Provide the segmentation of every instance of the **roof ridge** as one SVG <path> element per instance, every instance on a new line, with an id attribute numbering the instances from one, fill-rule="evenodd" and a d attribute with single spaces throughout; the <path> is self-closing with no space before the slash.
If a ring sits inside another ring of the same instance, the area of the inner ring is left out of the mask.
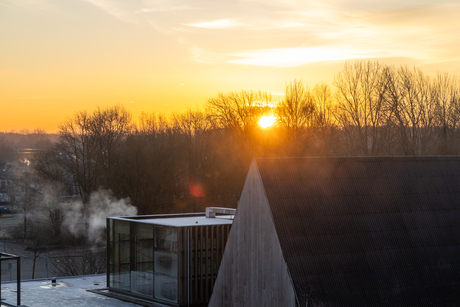
<path id="1" fill-rule="evenodd" d="M 427 155 L 425 156 L 323 156 L 301 157 L 255 157 L 254 160 L 264 162 L 264 161 L 301 160 L 309 160 L 340 161 L 389 161 L 387 162 L 404 160 L 411 161 L 431 161 L 435 160 L 444 161 L 460 160 L 460 155 Z"/>

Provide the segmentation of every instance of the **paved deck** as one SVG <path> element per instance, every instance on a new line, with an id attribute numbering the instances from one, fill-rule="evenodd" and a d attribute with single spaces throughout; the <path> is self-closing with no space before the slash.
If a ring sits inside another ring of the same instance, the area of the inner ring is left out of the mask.
<path id="1" fill-rule="evenodd" d="M 139 307 L 139 305 L 87 291 L 90 290 L 102 289 L 106 287 L 106 274 L 95 275 L 72 277 L 65 277 L 57 278 L 56 286 L 52 284 L 51 279 L 29 280 L 21 282 L 21 307 L 41 306 L 54 307 L 80 307 L 85 306 L 108 307 Z M 16 306 L 16 282 L 3 282 L 1 285 L 2 299 L 0 305 L 2 307 L 7 307 Z"/>

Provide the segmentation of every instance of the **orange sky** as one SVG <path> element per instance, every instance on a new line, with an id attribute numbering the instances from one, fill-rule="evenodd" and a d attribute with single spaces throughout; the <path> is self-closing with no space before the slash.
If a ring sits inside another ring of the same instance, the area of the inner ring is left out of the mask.
<path id="1" fill-rule="evenodd" d="M 40 128 L 55 133 L 63 119 L 82 109 L 93 109 L 97 106 L 125 105 L 137 118 L 141 111 L 168 114 L 202 106 L 205 101 L 219 92 L 246 90 L 264 90 L 276 95 L 283 92 L 285 83 L 298 78 L 312 86 L 322 81 L 329 83 L 347 60 L 362 59 L 377 59 L 390 64 L 418 65 L 427 73 L 433 74 L 437 71 L 460 72 L 460 41 L 458 34 L 460 27 L 460 3 L 456 1 L 434 1 L 430 0 L 396 1 L 338 0 L 316 1 L 292 0 L 206 1 L 200 0 L 0 0 L 0 131 Z"/>

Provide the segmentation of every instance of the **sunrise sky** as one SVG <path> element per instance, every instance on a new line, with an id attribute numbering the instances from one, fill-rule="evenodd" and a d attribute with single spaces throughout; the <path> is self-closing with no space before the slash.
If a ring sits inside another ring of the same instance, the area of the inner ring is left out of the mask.
<path id="1" fill-rule="evenodd" d="M 278 96 L 283 92 L 285 83 L 299 78 L 311 86 L 322 81 L 330 84 L 346 60 L 363 59 L 377 59 L 389 64 L 418 65 L 425 73 L 434 74 L 439 70 L 460 74 L 460 2 L 432 0 L 381 1 L 361 0 L 350 1 L 330 0 L 316 1 L 294 0 L 252 0 L 248 1 L 222 0 L 205 1 L 197 0 L 0 0 L 0 131 L 41 128 L 49 132 L 57 132 L 59 123 L 76 111 L 120 104 L 126 106 L 136 119 L 141 111 L 169 114 L 199 107 L 209 98 L 220 92 L 247 90 L 264 90 Z"/>

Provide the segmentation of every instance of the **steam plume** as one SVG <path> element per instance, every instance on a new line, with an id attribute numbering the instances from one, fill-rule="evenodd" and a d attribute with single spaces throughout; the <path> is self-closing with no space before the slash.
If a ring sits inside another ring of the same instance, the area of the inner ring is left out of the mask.
<path id="1" fill-rule="evenodd" d="M 89 203 L 84 205 L 80 200 L 72 204 L 72 211 L 66 215 L 66 223 L 70 231 L 77 236 L 86 236 L 91 243 L 98 244 L 104 243 L 104 239 L 103 232 L 106 226 L 106 218 L 112 216 L 135 215 L 137 214 L 137 208 L 131 205 L 129 198 L 121 199 L 116 199 L 110 190 L 99 190 L 90 194 L 90 199 Z"/>

